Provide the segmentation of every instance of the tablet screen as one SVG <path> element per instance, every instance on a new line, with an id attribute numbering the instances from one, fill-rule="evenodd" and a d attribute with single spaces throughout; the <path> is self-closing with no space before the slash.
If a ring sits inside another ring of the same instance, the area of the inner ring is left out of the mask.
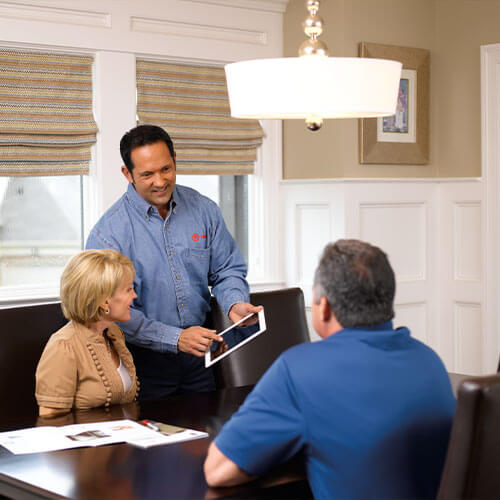
<path id="1" fill-rule="evenodd" d="M 223 342 L 213 342 L 210 349 L 205 353 L 205 366 L 207 367 L 222 359 L 234 351 L 260 334 L 264 332 L 266 328 L 263 310 L 258 313 L 253 313 L 247 316 L 227 329 L 219 333 L 223 338 Z"/>

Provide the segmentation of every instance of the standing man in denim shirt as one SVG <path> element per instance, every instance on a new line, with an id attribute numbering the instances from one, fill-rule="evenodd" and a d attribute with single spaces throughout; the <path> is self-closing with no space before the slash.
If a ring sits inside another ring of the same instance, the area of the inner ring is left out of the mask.
<path id="1" fill-rule="evenodd" d="M 203 365 L 204 352 L 214 340 L 222 340 L 215 332 L 202 326 L 210 309 L 210 286 L 220 305 L 233 322 L 261 309 L 249 303 L 249 288 L 245 278 L 247 268 L 239 248 L 227 229 L 218 206 L 214 202 L 192 189 L 176 185 L 176 158 L 171 138 L 161 127 L 144 125 L 131 129 L 121 139 L 120 150 L 123 161 L 122 172 L 129 183 L 127 191 L 101 218 L 90 232 L 86 248 L 112 248 L 132 259 L 136 271 L 135 290 L 138 296 L 132 307 L 130 321 L 121 325 L 134 359 L 141 384 L 140 399 L 152 399 L 177 393 L 210 391 L 215 388 L 213 373 Z"/>

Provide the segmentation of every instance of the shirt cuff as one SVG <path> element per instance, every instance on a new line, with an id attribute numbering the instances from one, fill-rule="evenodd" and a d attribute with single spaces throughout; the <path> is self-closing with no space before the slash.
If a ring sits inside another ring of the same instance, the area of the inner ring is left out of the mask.
<path id="1" fill-rule="evenodd" d="M 160 341 L 162 345 L 162 352 L 169 352 L 177 354 L 178 352 L 178 342 L 182 329 L 178 327 L 171 326 L 165 325 L 164 329 L 161 333 Z"/>
<path id="2" fill-rule="evenodd" d="M 249 302 L 249 297 L 243 295 L 238 293 L 233 293 L 224 298 L 224 300 L 223 309 L 226 315 L 228 315 L 231 308 L 231 307 L 237 303 L 244 302 Z"/>
<path id="3" fill-rule="evenodd" d="M 74 396 L 63 396 L 47 395 L 36 393 L 35 395 L 38 405 L 49 408 L 62 409 L 72 409 L 74 402 Z"/>

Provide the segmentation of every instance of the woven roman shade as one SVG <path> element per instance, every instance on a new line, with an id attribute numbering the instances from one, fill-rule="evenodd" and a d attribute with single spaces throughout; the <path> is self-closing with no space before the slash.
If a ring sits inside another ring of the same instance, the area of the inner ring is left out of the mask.
<path id="1" fill-rule="evenodd" d="M 163 127 L 172 138 L 177 156 L 177 169 L 180 174 L 249 174 L 253 173 L 257 149 L 262 143 L 263 131 L 258 121 L 231 118 L 224 69 L 219 67 L 198 66 L 151 61 L 137 59 L 137 111 L 139 124 L 153 124 Z"/>
<path id="2" fill-rule="evenodd" d="M 92 66 L 93 58 L 89 57 L 49 52 L 0 49 L 0 176 L 13 176 L 78 175 L 88 173 L 91 147 L 95 142 L 97 129 L 92 110 Z"/>

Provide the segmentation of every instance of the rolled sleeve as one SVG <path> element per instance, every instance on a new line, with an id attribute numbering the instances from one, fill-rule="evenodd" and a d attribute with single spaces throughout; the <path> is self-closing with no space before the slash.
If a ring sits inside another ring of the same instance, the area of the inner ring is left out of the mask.
<path id="1" fill-rule="evenodd" d="M 43 407 L 63 409 L 69 409 L 73 407 L 77 386 L 77 365 L 75 355 L 71 345 L 63 340 L 49 341 L 43 352 L 36 371 L 36 388 L 35 395 L 38 405 Z"/>
<path id="2" fill-rule="evenodd" d="M 127 323 L 118 323 L 124 332 L 127 342 L 159 352 L 163 353 L 167 352 L 178 353 L 177 345 L 182 328 L 166 325 L 159 321 L 149 319 L 139 310 L 131 308 L 131 318 Z"/>

